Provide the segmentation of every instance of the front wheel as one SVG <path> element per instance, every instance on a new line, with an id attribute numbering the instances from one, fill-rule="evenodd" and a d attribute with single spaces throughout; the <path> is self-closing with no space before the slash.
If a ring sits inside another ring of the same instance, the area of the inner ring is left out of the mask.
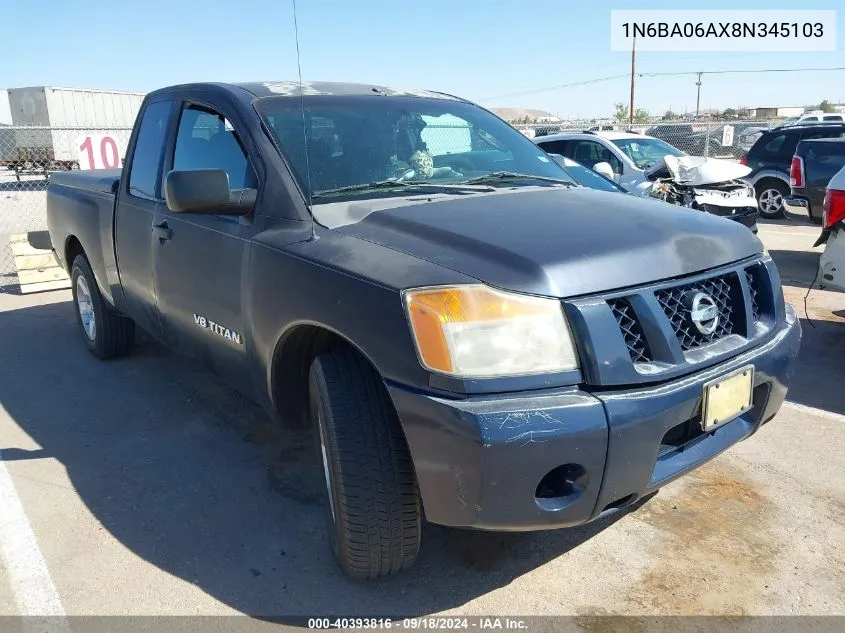
<path id="1" fill-rule="evenodd" d="M 135 325 L 132 320 L 114 313 L 106 303 L 100 292 L 89 263 L 84 255 L 78 255 L 74 260 L 71 270 L 71 285 L 77 322 L 82 332 L 85 343 L 91 353 L 99 359 L 105 359 L 128 355 L 134 345 Z"/>
<path id="2" fill-rule="evenodd" d="M 326 511 L 331 548 L 342 570 L 354 579 L 372 579 L 394 574 L 414 564 L 420 546 L 421 514 L 418 489 L 410 453 L 397 416 L 381 379 L 363 358 L 351 349 L 341 349 L 319 355 L 312 364 L 309 376 L 310 407 L 325 483 Z"/>

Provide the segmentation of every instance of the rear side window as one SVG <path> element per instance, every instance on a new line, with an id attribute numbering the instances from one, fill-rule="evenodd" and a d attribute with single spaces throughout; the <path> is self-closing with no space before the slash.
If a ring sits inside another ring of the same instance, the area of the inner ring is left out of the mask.
<path id="1" fill-rule="evenodd" d="M 836 138 L 841 136 L 843 130 L 840 128 L 835 128 L 823 127 L 819 129 L 810 129 L 802 131 L 801 136 L 801 140 L 806 140 L 822 138 Z"/>
<path id="2" fill-rule="evenodd" d="M 798 140 L 798 135 L 793 132 L 788 133 L 779 133 L 768 137 L 764 136 L 758 142 L 757 149 L 753 152 L 761 158 L 782 158 L 786 157 L 790 158 L 794 153 Z"/>
<path id="3" fill-rule="evenodd" d="M 599 143 L 591 141 L 578 141 L 574 143 L 574 149 L 572 159 L 592 169 L 597 164 L 601 162 L 605 162 L 609 163 L 613 171 L 618 174 L 622 172 L 622 168 L 620 160 L 615 156 L 604 146 Z"/>
<path id="4" fill-rule="evenodd" d="M 156 184 L 159 173 L 165 136 L 173 105 L 173 101 L 160 101 L 148 105 L 144 111 L 135 145 L 129 180 L 129 193 L 134 196 L 155 200 Z"/>
<path id="5" fill-rule="evenodd" d="M 541 148 L 548 153 L 557 154 L 561 155 L 566 156 L 566 146 L 567 142 L 562 140 L 553 141 L 537 143 Z"/>
<path id="6" fill-rule="evenodd" d="M 843 121 L 843 116 L 841 115 L 825 115 L 823 118 L 824 121 Z"/>

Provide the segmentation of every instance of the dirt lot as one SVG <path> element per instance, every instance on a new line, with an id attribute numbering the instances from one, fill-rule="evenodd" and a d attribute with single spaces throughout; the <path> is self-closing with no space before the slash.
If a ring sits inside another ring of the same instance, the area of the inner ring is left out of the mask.
<path id="1" fill-rule="evenodd" d="M 841 455 L 845 446 L 845 294 L 812 290 L 804 316 L 803 297 L 814 273 L 819 251 L 810 249 L 817 227 L 784 223 L 761 225 L 760 236 L 780 267 L 789 299 L 801 312 L 805 338 L 795 384 L 783 412 L 757 435 L 667 488 L 635 511 L 577 529 L 544 533 L 499 535 L 425 527 L 420 561 L 413 571 L 387 581 L 365 584 L 346 581 L 329 556 L 318 497 L 320 478 L 312 463 L 308 436 L 272 428 L 260 410 L 191 364 L 142 339 L 134 357 L 101 364 L 84 351 L 74 324 L 67 291 L 24 297 L 0 293 L 0 550 L 7 556 L 0 558 L 0 614 L 248 614 L 253 615 L 378 614 L 413 615 L 437 613 L 594 615 L 599 614 L 845 614 L 845 471 Z"/>

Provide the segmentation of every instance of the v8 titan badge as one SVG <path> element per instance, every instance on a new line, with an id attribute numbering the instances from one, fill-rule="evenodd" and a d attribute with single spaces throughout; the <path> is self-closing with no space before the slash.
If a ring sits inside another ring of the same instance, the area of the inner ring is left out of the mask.
<path id="1" fill-rule="evenodd" d="M 197 326 L 205 328 L 217 335 L 238 344 L 242 344 L 242 338 L 240 334 L 208 319 L 204 316 L 194 313 L 193 315 L 194 321 Z"/>

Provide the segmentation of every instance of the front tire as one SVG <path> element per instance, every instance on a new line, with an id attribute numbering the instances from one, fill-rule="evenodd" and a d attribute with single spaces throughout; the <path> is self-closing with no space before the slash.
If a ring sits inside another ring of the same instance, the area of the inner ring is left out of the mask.
<path id="1" fill-rule="evenodd" d="M 311 411 L 325 482 L 330 544 L 339 565 L 348 576 L 355 579 L 372 579 L 394 574 L 413 565 L 419 552 L 421 523 L 419 494 L 410 453 L 396 413 L 380 378 L 364 359 L 350 348 L 320 354 L 310 368 L 309 385 Z"/>
<path id="2" fill-rule="evenodd" d="M 762 217 L 768 219 L 772 219 L 784 217 L 784 207 L 783 198 L 789 194 L 789 188 L 782 182 L 778 180 L 771 179 L 763 181 L 757 188 L 758 190 L 757 194 L 758 208 Z"/>
<path id="3" fill-rule="evenodd" d="M 134 321 L 113 312 L 102 297 L 88 261 L 84 255 L 78 255 L 74 260 L 71 270 L 71 279 L 73 299 L 77 321 L 82 333 L 84 342 L 92 354 L 101 360 L 128 355 L 134 345 L 135 327 Z"/>

